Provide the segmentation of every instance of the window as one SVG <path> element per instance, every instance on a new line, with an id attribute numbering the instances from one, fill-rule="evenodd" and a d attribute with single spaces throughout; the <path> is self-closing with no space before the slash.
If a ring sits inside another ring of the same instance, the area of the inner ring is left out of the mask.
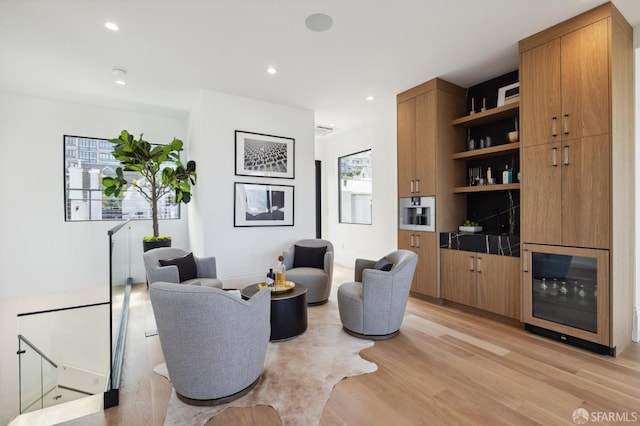
<path id="1" fill-rule="evenodd" d="M 364 151 L 355 153 L 338 158 L 339 202 L 339 223 L 372 224 L 372 174 L 371 149 Z"/>
<path id="2" fill-rule="evenodd" d="M 151 207 L 148 201 L 134 188 L 127 189 L 117 198 L 104 196 L 101 181 L 103 176 L 115 176 L 115 171 L 121 164 L 112 156 L 112 144 L 106 139 L 90 138 L 64 135 L 65 206 L 65 221 L 144 219 L 151 219 Z M 180 219 L 180 214 L 179 204 L 175 203 L 174 194 L 169 194 L 158 202 L 158 219 Z M 139 179 L 138 172 L 125 172 L 125 178 L 130 182 L 134 179 Z"/>

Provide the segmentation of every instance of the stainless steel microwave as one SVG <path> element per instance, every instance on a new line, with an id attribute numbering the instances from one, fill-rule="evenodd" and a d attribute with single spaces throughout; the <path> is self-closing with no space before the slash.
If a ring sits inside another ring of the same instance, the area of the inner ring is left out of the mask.
<path id="1" fill-rule="evenodd" d="M 435 232 L 435 197 L 431 196 L 429 197 L 401 197 L 399 200 L 399 229 L 404 230 L 420 231 L 431 232 Z"/>

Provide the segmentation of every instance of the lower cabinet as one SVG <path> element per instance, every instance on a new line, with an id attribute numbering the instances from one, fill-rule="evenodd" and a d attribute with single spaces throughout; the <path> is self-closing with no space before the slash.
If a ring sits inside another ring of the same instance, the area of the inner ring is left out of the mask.
<path id="1" fill-rule="evenodd" d="M 520 292 L 519 257 L 504 256 L 447 249 L 440 249 L 440 255 L 441 267 L 440 271 L 441 287 L 441 295 L 443 299 L 474 307 L 508 317 L 520 320 L 521 313 L 520 304 L 521 293 Z"/>
<path id="2" fill-rule="evenodd" d="M 412 284 L 411 291 L 423 295 L 433 297 L 438 297 L 437 270 L 437 234 L 433 232 L 422 232 L 398 230 L 398 248 L 410 250 L 414 252 L 418 255 L 418 261 Z"/>

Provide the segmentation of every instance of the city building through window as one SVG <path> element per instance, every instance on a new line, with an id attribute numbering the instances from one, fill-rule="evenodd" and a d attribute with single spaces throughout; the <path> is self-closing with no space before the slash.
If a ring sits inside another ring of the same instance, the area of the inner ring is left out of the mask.
<path id="1" fill-rule="evenodd" d="M 339 204 L 339 223 L 372 224 L 372 172 L 371 149 L 338 158 Z"/>
<path id="2" fill-rule="evenodd" d="M 151 205 L 139 192 L 136 188 L 130 187 L 121 193 L 119 197 L 108 197 L 103 194 L 102 178 L 106 176 L 115 176 L 115 170 L 122 165 L 112 156 L 112 144 L 106 139 L 91 138 L 65 135 L 64 140 L 65 206 L 65 221 L 123 220 L 130 219 L 151 219 Z M 158 204 L 158 219 L 180 219 L 180 207 L 175 202 L 174 194 L 170 193 L 161 199 Z M 124 171 L 128 183 L 135 179 L 140 187 L 141 176 L 136 172 Z"/>

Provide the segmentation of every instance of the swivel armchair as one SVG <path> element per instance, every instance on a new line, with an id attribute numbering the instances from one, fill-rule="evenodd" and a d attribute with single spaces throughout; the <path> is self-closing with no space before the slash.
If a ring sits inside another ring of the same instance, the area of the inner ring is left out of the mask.
<path id="1" fill-rule="evenodd" d="M 143 253 L 144 262 L 148 284 L 160 281 L 165 282 L 188 284 L 197 284 L 210 287 L 222 288 L 222 282 L 217 279 L 216 262 L 215 257 L 209 257 L 201 258 L 193 256 L 193 254 L 178 248 L 164 247 L 152 249 Z"/>
<path id="2" fill-rule="evenodd" d="M 296 242 L 282 253 L 284 258 L 283 262 L 286 268 L 286 276 L 287 280 L 304 285 L 307 289 L 307 305 L 319 305 L 327 302 L 331 289 L 333 270 L 334 250 L 331 241 L 320 239 L 304 239 Z"/>
<path id="3" fill-rule="evenodd" d="M 270 294 L 268 289 L 262 289 L 248 300 L 244 300 L 225 291 L 216 288 L 160 282 L 150 284 L 150 296 L 162 349 L 171 382 L 180 400 L 191 405 L 215 405 L 231 401 L 248 393 L 258 382 L 263 370 L 270 336 Z"/>
<path id="4" fill-rule="evenodd" d="M 338 290 L 337 295 L 340 318 L 346 332 L 357 337 L 375 340 L 389 339 L 397 335 L 402 323 L 413 277 L 417 263 L 418 257 L 414 252 L 407 250 L 397 250 L 387 255 L 377 262 L 371 260 L 357 259 L 355 266 L 355 281 L 341 284 Z"/>

